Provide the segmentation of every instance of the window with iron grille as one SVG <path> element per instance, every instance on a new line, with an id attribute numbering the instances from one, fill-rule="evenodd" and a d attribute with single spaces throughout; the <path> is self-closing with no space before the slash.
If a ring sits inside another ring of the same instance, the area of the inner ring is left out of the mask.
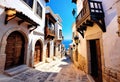
<path id="1" fill-rule="evenodd" d="M 42 19 L 42 9 L 41 5 L 37 2 L 37 7 L 36 12 Z"/>
<path id="2" fill-rule="evenodd" d="M 24 2 L 32 8 L 33 6 L 33 1 L 35 0 L 23 0 Z"/>

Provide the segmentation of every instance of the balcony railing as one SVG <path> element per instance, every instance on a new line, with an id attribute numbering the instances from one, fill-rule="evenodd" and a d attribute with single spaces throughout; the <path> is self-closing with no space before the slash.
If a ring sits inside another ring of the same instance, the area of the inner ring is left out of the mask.
<path id="1" fill-rule="evenodd" d="M 104 33 L 106 31 L 105 26 L 104 17 L 104 13 L 102 5 L 102 2 L 97 1 L 85 0 L 84 0 L 83 4 L 83 8 L 82 9 L 76 18 L 76 24 L 77 30 L 81 33 L 84 31 L 82 30 L 86 30 L 87 26 L 93 26 L 93 24 L 94 22 L 98 24 Z"/>
<path id="2" fill-rule="evenodd" d="M 52 41 L 55 37 L 55 26 L 56 20 L 51 13 L 47 13 L 46 15 L 45 28 L 45 39 L 51 40 L 52 38 Z"/>
<path id="3" fill-rule="evenodd" d="M 50 28 L 51 27 L 46 27 L 45 30 L 45 38 L 48 39 L 46 38 L 50 39 L 53 39 L 55 36 L 55 30 Z"/>

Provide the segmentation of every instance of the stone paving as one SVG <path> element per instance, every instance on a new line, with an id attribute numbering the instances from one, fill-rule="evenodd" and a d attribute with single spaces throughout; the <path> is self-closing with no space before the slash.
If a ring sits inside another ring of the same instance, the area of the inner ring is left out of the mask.
<path id="1" fill-rule="evenodd" d="M 11 77 L 4 75 L 1 74 L 0 77 L 0 82 L 90 82 L 87 77 L 87 75 L 83 72 L 74 67 L 74 66 L 70 61 L 68 57 L 67 58 L 65 57 L 60 61 L 61 60 L 50 62 L 52 63 L 46 63 L 42 64 L 34 69 L 33 68 L 29 68 L 29 69 L 21 73 Z"/>

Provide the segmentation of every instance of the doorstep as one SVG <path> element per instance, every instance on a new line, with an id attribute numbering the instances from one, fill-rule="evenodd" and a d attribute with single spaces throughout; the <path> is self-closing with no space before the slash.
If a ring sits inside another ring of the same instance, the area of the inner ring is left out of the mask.
<path id="1" fill-rule="evenodd" d="M 39 63 L 34 65 L 34 68 L 38 67 L 44 64 L 46 62 L 39 62 Z"/>
<path id="2" fill-rule="evenodd" d="M 95 82 L 91 75 L 87 75 L 87 77 L 89 81 L 90 82 Z"/>
<path id="3" fill-rule="evenodd" d="M 49 63 L 53 61 L 53 59 L 51 58 L 46 58 L 46 63 Z"/>

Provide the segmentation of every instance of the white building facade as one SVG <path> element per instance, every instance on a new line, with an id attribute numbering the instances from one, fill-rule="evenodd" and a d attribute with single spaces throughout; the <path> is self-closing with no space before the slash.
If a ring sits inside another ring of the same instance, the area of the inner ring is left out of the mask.
<path id="1" fill-rule="evenodd" d="M 45 12 L 45 6 L 46 2 L 49 2 L 46 0 L 1 0 L 0 3 L 0 72 L 4 72 L 4 71 L 24 64 L 28 66 L 33 67 L 37 64 L 42 61 L 44 61 L 44 38 Z"/>
<path id="2" fill-rule="evenodd" d="M 53 61 L 54 55 L 54 45 L 55 31 L 55 23 L 57 22 L 53 12 L 49 6 L 47 6 L 46 9 L 46 17 L 45 30 L 45 42 L 46 50 L 45 48 L 46 52 L 46 62 L 50 62 Z"/>
<path id="3" fill-rule="evenodd" d="M 56 19 L 57 21 L 55 25 L 55 41 L 54 39 L 55 46 L 54 47 L 55 51 L 54 49 L 55 52 L 54 53 L 56 57 L 61 58 L 63 56 L 62 51 L 62 42 L 63 38 L 62 31 L 62 20 L 58 14 L 55 14 Z"/>

